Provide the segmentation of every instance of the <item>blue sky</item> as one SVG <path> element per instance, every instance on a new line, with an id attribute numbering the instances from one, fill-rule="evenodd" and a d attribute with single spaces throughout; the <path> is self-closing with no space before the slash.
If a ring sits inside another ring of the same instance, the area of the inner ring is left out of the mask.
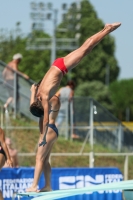
<path id="1" fill-rule="evenodd" d="M 133 21 L 132 23 L 133 15 L 133 0 L 109 0 L 111 1 L 105 0 L 90 0 L 90 1 L 94 7 L 98 15 L 98 17 L 102 19 L 104 23 L 122 22 L 122 26 L 118 29 L 115 31 L 111 33 L 115 38 L 116 44 L 116 50 L 115 54 L 119 64 L 120 68 L 120 72 L 119 79 L 126 79 L 133 78 L 132 68 L 133 64 Z M 21 23 L 21 28 L 25 34 L 29 33 L 31 29 L 32 19 L 31 21 L 30 14 L 31 11 L 30 4 L 32 0 L 0 0 L 0 29 L 11 30 L 15 28 L 15 26 L 16 22 L 20 21 Z M 61 9 L 61 4 L 66 2 L 64 1 L 66 0 L 50 0 L 48 1 L 52 3 L 53 3 L 53 8 L 58 9 L 59 13 L 60 13 Z M 46 22 L 45 27 L 48 31 L 48 32 L 52 31 L 52 22 Z M 73 2 L 78 2 L 81 0 L 67 0 L 68 5 Z M 49 2 L 46 0 L 34 0 L 36 2 L 45 2 L 43 3 Z M 58 23 L 60 20 L 60 14 L 58 16 Z"/>

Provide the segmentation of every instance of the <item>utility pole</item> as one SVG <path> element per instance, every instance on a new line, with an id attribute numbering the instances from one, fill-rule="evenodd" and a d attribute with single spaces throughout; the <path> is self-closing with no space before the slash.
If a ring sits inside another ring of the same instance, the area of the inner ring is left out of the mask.
<path id="1" fill-rule="evenodd" d="M 54 27 L 53 30 L 52 42 L 51 47 L 51 63 L 49 64 L 52 64 L 56 57 L 56 32 L 57 20 L 57 16 L 58 10 L 56 9 L 53 10 L 54 15 L 53 26 Z"/>
<path id="2" fill-rule="evenodd" d="M 39 26 L 41 31 L 43 29 L 43 25 L 42 22 L 38 24 L 36 22 L 40 15 L 43 18 L 39 20 L 45 19 L 43 20 L 50 20 L 52 15 L 53 25 L 53 33 L 51 38 L 33 38 L 35 39 L 29 38 L 27 40 L 26 49 L 29 50 L 51 50 L 51 58 L 50 63 L 52 64 L 56 57 L 56 50 L 68 50 L 72 51 L 78 48 L 79 47 L 78 42 L 78 37 L 72 38 L 56 38 L 56 31 L 61 31 L 65 32 L 68 30 L 66 29 L 57 29 L 57 18 L 58 10 L 52 8 L 52 3 L 48 3 L 48 4 L 32 2 L 32 8 L 34 12 L 31 13 L 32 19 L 35 20 L 34 27 L 32 27 L 36 30 L 38 30 Z M 37 9 L 41 8 L 41 13 L 39 14 L 37 10 Z M 45 16 L 44 14 L 44 10 L 48 12 L 49 9 L 50 13 L 45 13 Z M 64 7 L 66 10 L 66 4 L 63 4 L 62 7 Z"/>

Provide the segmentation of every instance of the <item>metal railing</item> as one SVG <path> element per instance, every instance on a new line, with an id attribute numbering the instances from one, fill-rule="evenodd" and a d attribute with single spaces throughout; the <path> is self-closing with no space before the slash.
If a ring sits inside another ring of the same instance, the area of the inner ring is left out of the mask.
<path id="1" fill-rule="evenodd" d="M 99 156 L 104 157 L 124 157 L 124 161 L 123 165 L 124 171 L 123 169 L 124 173 L 124 180 L 128 180 L 129 162 L 129 157 L 132 156 L 133 156 L 133 153 L 96 153 L 92 152 L 86 153 L 76 153 L 72 152 L 74 153 L 51 153 L 50 156 L 50 162 L 52 165 L 52 158 L 55 157 L 61 156 L 64 157 L 72 157 L 76 156 L 83 157 L 83 156 L 88 157 L 88 167 L 92 168 L 96 166 L 94 165 L 95 161 L 95 157 L 101 157 Z M 37 154 L 34 152 L 32 153 L 19 153 L 18 156 L 23 157 L 27 157 L 34 156 Z"/>
<path id="2" fill-rule="evenodd" d="M 61 118 L 62 116 L 62 122 L 58 127 L 60 135 L 64 135 L 66 139 L 71 138 L 72 140 L 72 136 L 74 132 L 79 138 L 84 140 L 84 145 L 88 141 L 89 141 L 92 151 L 94 151 L 95 145 L 100 143 L 108 148 L 113 149 L 119 152 L 128 152 L 133 150 L 133 133 L 128 128 L 123 125 L 121 121 L 114 116 L 106 109 L 102 106 L 96 101 L 92 98 L 86 97 L 74 97 L 72 102 L 71 100 L 68 105 L 68 101 L 64 107 L 64 112 L 62 108 L 61 107 L 61 111 L 59 111 L 58 117 Z M 60 101 L 65 103 L 65 100 Z M 57 119 L 57 125 L 58 123 L 58 118 Z"/>
<path id="3" fill-rule="evenodd" d="M 81 152 L 83 152 L 84 147 L 88 141 L 90 144 L 92 152 L 93 151 L 95 151 L 95 145 L 100 144 L 107 148 L 112 149 L 118 152 L 131 152 L 133 149 L 133 135 L 132 131 L 128 130 L 124 125 L 104 108 L 97 102 L 93 99 L 91 98 L 75 97 L 72 102 L 71 101 L 69 105 L 66 99 L 67 104 L 65 105 L 63 115 L 60 116 L 60 113 L 62 114 L 62 110 L 60 111 L 58 117 L 63 119 L 61 123 L 62 124 L 58 124 L 59 135 L 63 136 L 67 139 L 69 139 L 73 140 L 73 132 L 77 135 L 80 140 L 83 140 L 83 143 Z M 6 127 L 6 130 L 16 129 L 20 129 L 20 127 L 16 127 L 12 126 L 9 122 L 9 113 L 5 113 L 1 112 L 1 116 L 0 120 L 1 127 Z M 35 127 L 27 127 L 28 130 L 29 129 L 35 129 Z M 27 109 L 27 114 L 29 111 L 29 106 Z M 23 103 L 21 106 L 25 106 Z M 38 121 L 38 118 L 36 118 L 36 121 Z M 26 127 L 23 127 L 23 129 L 26 129 Z M 29 114 L 31 116 L 32 116 L 30 112 Z M 58 123 L 58 119 L 57 117 L 57 121 Z"/>
<path id="4" fill-rule="evenodd" d="M 52 163 L 52 157 L 61 156 L 86 156 L 88 157 L 88 167 L 92 168 L 93 167 L 94 167 L 95 158 L 96 156 L 99 157 L 101 156 L 110 157 L 116 156 L 121 157 L 121 156 L 125 157 L 124 162 L 124 180 L 128 180 L 128 170 L 129 160 L 129 156 L 133 156 L 133 153 L 98 153 L 90 152 L 88 153 L 51 153 L 50 156 L 50 163 Z"/>
<path id="5" fill-rule="evenodd" d="M 33 80 L 24 78 L 20 73 L 14 70 L 10 67 L 6 65 L 7 64 L 1 61 L 0 62 L 0 98 L 1 103 L 5 103 L 9 96 L 9 95 L 8 91 L 12 91 L 13 95 L 14 102 L 12 104 L 11 103 L 9 107 L 12 108 L 14 117 L 15 118 L 18 113 L 24 115 L 24 116 L 34 120 L 36 120 L 36 118 L 32 115 L 31 114 L 29 110 L 30 94 L 30 89 L 31 85 L 35 82 Z M 5 67 L 9 68 L 13 73 L 14 75 L 14 77 L 13 82 L 14 80 L 13 86 L 6 82 L 3 77 L 2 74 L 3 71 Z"/>

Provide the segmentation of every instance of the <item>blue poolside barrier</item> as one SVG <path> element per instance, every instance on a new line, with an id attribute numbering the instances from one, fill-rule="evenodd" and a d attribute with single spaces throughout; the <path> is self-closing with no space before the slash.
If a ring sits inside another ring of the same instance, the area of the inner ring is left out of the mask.
<path id="1" fill-rule="evenodd" d="M 118 168 L 112 168 L 114 167 L 110 168 L 52 168 L 52 175 L 51 179 L 52 187 L 53 190 L 65 190 L 80 189 L 86 187 L 91 187 L 106 183 L 115 183 L 119 182 L 123 180 L 123 176 L 121 172 Z M 24 193 L 26 189 L 26 188 L 30 187 L 33 180 L 34 171 L 34 167 L 22 167 L 18 168 L 13 168 L 15 169 L 7 168 L 3 168 L 0 173 L 0 189 L 2 190 L 3 194 L 4 200 L 14 200 L 18 200 L 18 196 L 14 194 L 16 193 Z M 122 200 L 122 191 L 119 189 L 110 189 L 112 190 L 107 190 L 105 191 L 101 190 L 96 192 L 90 191 L 83 194 L 79 194 L 79 195 L 62 198 L 62 200 L 96 200 L 94 199 L 103 200 Z M 42 175 L 39 182 L 39 186 L 37 187 L 41 188 L 44 187 L 45 182 L 43 176 L 44 175 Z M 28 197 L 24 196 L 19 199 L 23 200 L 29 200 L 36 196 L 33 195 L 33 197 Z M 14 195 L 14 199 L 13 199 L 13 195 Z"/>

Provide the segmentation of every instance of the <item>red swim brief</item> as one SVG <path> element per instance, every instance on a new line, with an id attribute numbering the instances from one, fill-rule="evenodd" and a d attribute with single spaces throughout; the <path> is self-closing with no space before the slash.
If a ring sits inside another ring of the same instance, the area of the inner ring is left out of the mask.
<path id="1" fill-rule="evenodd" d="M 59 68 L 62 72 L 64 76 L 68 71 L 64 63 L 64 59 L 62 58 L 57 58 L 52 64 L 52 66 L 57 66 L 55 67 Z"/>

